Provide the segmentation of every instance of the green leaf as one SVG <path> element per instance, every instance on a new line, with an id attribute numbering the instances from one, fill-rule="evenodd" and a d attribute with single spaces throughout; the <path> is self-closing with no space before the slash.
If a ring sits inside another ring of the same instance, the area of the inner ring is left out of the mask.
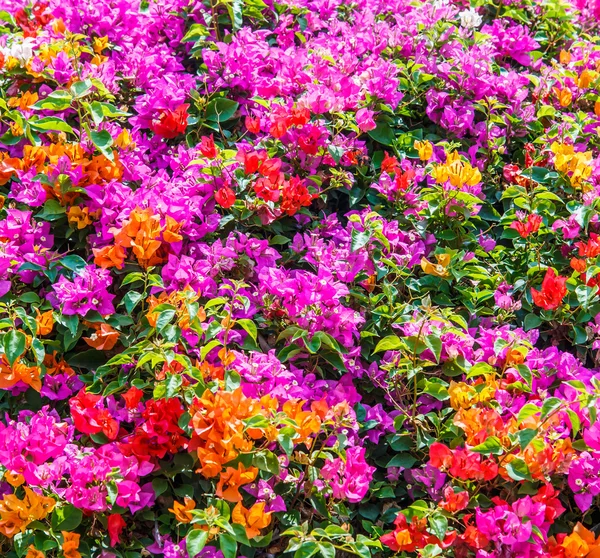
<path id="1" fill-rule="evenodd" d="M 506 465 L 506 470 L 508 475 L 514 480 L 519 481 L 528 480 L 532 480 L 530 472 L 527 465 L 523 460 L 519 458 L 515 458 Z"/>
<path id="2" fill-rule="evenodd" d="M 575 437 L 579 431 L 581 424 L 580 418 L 579 417 L 575 412 L 570 409 L 567 409 L 567 413 L 569 417 L 571 423 L 572 431 L 572 437 Z"/>
<path id="3" fill-rule="evenodd" d="M 526 403 L 520 410 L 518 414 L 517 419 L 518 424 L 520 424 L 525 420 L 530 417 L 540 412 L 540 408 L 532 403 Z"/>
<path id="4" fill-rule="evenodd" d="M 232 118 L 238 109 L 240 103 L 224 98 L 216 98 L 207 105 L 206 112 L 206 119 L 212 122 L 224 122 Z"/>
<path id="5" fill-rule="evenodd" d="M 188 534 L 186 538 L 186 546 L 189 558 L 193 558 L 202 551 L 205 546 L 209 536 L 209 532 L 198 529 L 192 529 Z"/>
<path id="6" fill-rule="evenodd" d="M 70 255 L 62 258 L 60 260 L 61 265 L 70 270 L 78 274 L 82 271 L 87 267 L 87 263 L 84 259 L 79 256 L 75 255 Z"/>
<path id="7" fill-rule="evenodd" d="M 399 350 L 403 345 L 402 340 L 398 337 L 394 335 L 390 335 L 382 339 L 377 345 L 373 353 L 377 353 L 382 351 Z"/>
<path id="8" fill-rule="evenodd" d="M 434 335 L 428 335 L 423 338 L 423 340 L 426 346 L 432 351 L 437 362 L 439 363 L 442 347 L 442 341 L 438 336 Z"/>
<path id="9" fill-rule="evenodd" d="M 63 217 L 66 213 L 66 207 L 60 205 L 59 201 L 52 199 L 45 202 L 42 211 L 36 215 L 36 218 L 48 221 L 54 221 Z"/>
<path id="10" fill-rule="evenodd" d="M 75 98 L 80 98 L 85 96 L 90 93 L 93 87 L 93 82 L 89 79 L 84 79 L 86 80 L 74 82 L 70 89 L 71 92 Z"/>
<path id="11" fill-rule="evenodd" d="M 225 391 L 234 391 L 240 387 L 241 383 L 241 375 L 237 372 L 232 370 L 228 370 L 225 375 Z"/>
<path id="12" fill-rule="evenodd" d="M 175 396 L 179 390 L 182 384 L 182 376 L 179 374 L 169 374 L 166 380 L 166 392 L 165 396 L 167 399 L 171 398 Z"/>
<path id="13" fill-rule="evenodd" d="M 143 297 L 142 293 L 135 291 L 129 291 L 123 298 L 122 302 L 124 305 L 128 313 L 131 314 L 131 313 L 135 307 Z"/>
<path id="14" fill-rule="evenodd" d="M 319 541 L 318 544 L 318 548 L 322 557 L 325 558 L 336 558 L 336 550 L 332 543 L 324 541 Z"/>
<path id="15" fill-rule="evenodd" d="M 355 252 L 359 250 L 364 247 L 368 243 L 372 236 L 370 231 L 365 231 L 361 232 L 356 229 L 353 229 L 351 235 L 351 251 Z"/>
<path id="16" fill-rule="evenodd" d="M 181 40 L 183 42 L 196 42 L 201 39 L 209 36 L 209 32 L 205 26 L 200 24 L 193 24 Z"/>
<path id="17" fill-rule="evenodd" d="M 536 437 L 537 433 L 537 429 L 532 429 L 529 428 L 518 431 L 517 435 L 521 451 L 524 451 L 531 441 Z"/>
<path id="18" fill-rule="evenodd" d="M 32 106 L 33 109 L 40 110 L 46 110 L 63 111 L 70 107 L 73 99 L 73 96 L 68 91 L 62 90 L 53 92 L 45 98 L 39 101 Z"/>
<path id="19" fill-rule="evenodd" d="M 19 331 L 13 329 L 4 335 L 3 344 L 4 353 L 11 367 L 25 351 L 26 343 L 26 335 Z"/>
<path id="20" fill-rule="evenodd" d="M 222 533 L 219 538 L 219 545 L 222 552 L 225 558 L 237 558 L 237 542 L 234 537 L 226 533 Z"/>
<path id="21" fill-rule="evenodd" d="M 300 547 L 296 551 L 293 558 L 309 558 L 318 552 L 319 548 L 318 543 L 313 541 L 304 541 Z"/>
<path id="22" fill-rule="evenodd" d="M 55 532 L 62 531 L 72 531 L 78 527 L 82 521 L 83 515 L 81 511 L 71 504 L 67 504 L 67 505 L 57 508 L 53 511 L 51 523 L 52 524 L 52 528 Z"/>
<path id="23" fill-rule="evenodd" d="M 394 132 L 386 122 L 378 122 L 376 128 L 368 132 L 369 136 L 380 144 L 390 146 L 394 144 L 395 138 Z"/>
<path id="24" fill-rule="evenodd" d="M 70 133 L 74 133 L 73 128 L 63 120 L 56 117 L 47 117 L 37 120 L 32 120 L 28 122 L 29 126 L 33 129 L 39 131 L 54 131 Z"/>
<path id="25" fill-rule="evenodd" d="M 546 418 L 551 414 L 552 414 L 560 408 L 562 404 L 562 400 L 558 398 L 554 397 L 550 397 L 544 401 L 541 412 L 541 419 L 542 421 Z"/>
<path id="26" fill-rule="evenodd" d="M 102 351 L 98 351 L 94 349 L 78 352 L 68 359 L 69 366 L 91 370 L 95 370 L 107 362 L 107 355 Z"/>
<path id="27" fill-rule="evenodd" d="M 392 457 L 387 464 L 385 468 L 396 467 L 401 467 L 405 469 L 411 468 L 417 460 L 411 454 L 407 453 L 401 453 Z"/>
<path id="28" fill-rule="evenodd" d="M 161 312 L 158 317 L 156 323 L 156 327 L 157 331 L 161 331 L 164 327 L 168 325 L 175 316 L 176 315 L 176 311 L 172 309 L 168 309 Z"/>
<path id="29" fill-rule="evenodd" d="M 534 329 L 538 327 L 542 324 L 542 320 L 537 314 L 530 313 L 525 316 L 524 323 L 524 327 L 525 331 L 530 331 L 528 330 Z"/>
<path id="30" fill-rule="evenodd" d="M 448 527 L 448 519 L 444 516 L 440 514 L 435 514 L 429 518 L 429 531 L 441 541 L 445 537 Z"/>
<path id="31" fill-rule="evenodd" d="M 483 443 L 478 445 L 471 448 L 471 451 L 479 453 L 486 455 L 500 455 L 503 453 L 504 449 L 500 440 L 495 436 L 489 436 Z"/>
<path id="32" fill-rule="evenodd" d="M 257 341 L 257 335 L 258 333 L 256 324 L 252 320 L 248 319 L 237 319 L 236 322 L 239 325 L 246 331 L 255 342 Z"/>
<path id="33" fill-rule="evenodd" d="M 89 135 L 92 142 L 104 156 L 108 159 L 112 161 L 113 159 L 113 154 L 110 148 L 113 144 L 113 139 L 109 132 L 105 130 L 100 131 L 90 131 Z"/>

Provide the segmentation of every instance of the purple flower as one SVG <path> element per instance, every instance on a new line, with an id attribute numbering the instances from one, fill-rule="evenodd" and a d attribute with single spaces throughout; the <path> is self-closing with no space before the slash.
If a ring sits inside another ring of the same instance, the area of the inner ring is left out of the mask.
<path id="1" fill-rule="evenodd" d="M 49 299 L 56 308 L 60 307 L 64 315 L 76 315 L 85 316 L 89 310 L 94 310 L 105 316 L 114 313 L 112 301 L 116 296 L 108 293 L 107 289 L 112 281 L 109 270 L 98 268 L 92 265 L 87 265 L 80 273 L 75 275 L 73 281 L 69 281 L 65 276 L 61 276 L 58 281 L 52 287 L 56 295 L 48 295 Z"/>

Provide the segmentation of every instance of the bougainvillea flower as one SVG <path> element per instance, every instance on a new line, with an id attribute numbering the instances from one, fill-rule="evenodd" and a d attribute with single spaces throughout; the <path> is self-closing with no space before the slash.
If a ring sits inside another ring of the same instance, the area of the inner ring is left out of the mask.
<path id="1" fill-rule="evenodd" d="M 173 508 L 169 509 L 170 512 L 174 514 L 176 519 L 181 523 L 189 523 L 193 519 L 193 515 L 190 512 L 197 506 L 194 500 L 188 497 L 184 497 L 184 505 L 176 501 L 173 504 Z"/>
<path id="2" fill-rule="evenodd" d="M 421 260 L 421 267 L 424 273 L 432 275 L 439 277 L 446 278 L 450 277 L 450 273 L 448 269 L 451 259 L 451 255 L 446 253 L 442 254 L 435 254 L 437 264 L 434 264 L 424 257 Z"/>
<path id="3" fill-rule="evenodd" d="M 119 514 L 110 514 L 107 520 L 108 526 L 107 528 L 110 540 L 110 545 L 114 547 L 118 545 L 121 541 L 120 537 L 123 531 L 127 525 L 123 517 Z"/>
<path id="4" fill-rule="evenodd" d="M 248 509 L 238 502 L 232 511 L 231 519 L 232 523 L 238 524 L 243 526 L 246 532 L 247 537 L 251 539 L 259 535 L 261 530 L 266 527 L 271 523 L 271 512 L 265 512 L 265 502 L 258 502 Z"/>
<path id="5" fill-rule="evenodd" d="M 557 276 L 553 268 L 548 268 L 544 277 L 540 291 L 534 288 L 531 289 L 531 294 L 534 304 L 546 310 L 555 310 L 560 306 L 567 293 L 566 283 L 567 279 L 566 277 Z"/>
<path id="6" fill-rule="evenodd" d="M 511 228 L 516 230 L 522 238 L 526 238 L 532 234 L 538 231 L 542 222 L 542 216 L 533 213 L 528 215 L 526 221 L 522 221 L 518 220 L 512 222 L 510 226 Z"/>
<path id="7" fill-rule="evenodd" d="M 172 139 L 185 132 L 187 128 L 189 104 L 180 104 L 175 110 L 167 109 L 161 111 L 157 118 L 153 119 L 150 126 L 151 130 L 157 135 L 166 139 Z"/>

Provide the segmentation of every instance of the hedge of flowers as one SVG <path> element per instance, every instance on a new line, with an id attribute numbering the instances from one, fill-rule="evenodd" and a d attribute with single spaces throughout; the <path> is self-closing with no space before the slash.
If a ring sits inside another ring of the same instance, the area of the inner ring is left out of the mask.
<path id="1" fill-rule="evenodd" d="M 0 23 L 0 555 L 9 558 L 165 558 L 446 556 L 600 558 L 600 329 L 600 46 L 597 33 L 600 4 L 584 0 L 205 0 L 3 0 Z"/>

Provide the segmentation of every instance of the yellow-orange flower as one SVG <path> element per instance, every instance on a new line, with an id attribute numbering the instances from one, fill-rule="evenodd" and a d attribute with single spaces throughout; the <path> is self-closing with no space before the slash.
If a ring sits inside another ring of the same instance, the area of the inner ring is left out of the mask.
<path id="1" fill-rule="evenodd" d="M 451 259 L 451 255 L 445 253 L 441 254 L 435 254 L 437 264 L 434 264 L 424 257 L 422 258 L 421 263 L 422 270 L 427 274 L 432 275 L 439 277 L 446 278 L 451 277 L 448 269 Z"/>
<path id="2" fill-rule="evenodd" d="M 559 60 L 561 64 L 566 65 L 570 63 L 571 59 L 571 55 L 568 51 L 562 50 L 561 51 L 559 56 Z"/>
<path id="3" fill-rule="evenodd" d="M 53 510 L 56 503 L 54 499 L 40 495 L 34 492 L 28 486 L 24 487 L 25 492 L 25 496 L 22 501 L 13 494 L 5 494 L 0 502 L 0 533 L 11 539 L 17 532 L 23 532 L 31 522 L 44 519 Z"/>
<path id="4" fill-rule="evenodd" d="M 25 480 L 22 474 L 9 471 L 5 471 L 3 479 L 7 482 L 12 486 L 16 488 L 24 484 Z"/>
<path id="5" fill-rule="evenodd" d="M 271 512 L 265 512 L 265 502 L 256 502 L 251 508 L 247 509 L 239 502 L 233 509 L 231 519 L 233 523 L 241 525 L 245 528 L 247 537 L 250 539 L 259 535 L 261 530 L 269 525 L 271 521 Z"/>
<path id="6" fill-rule="evenodd" d="M 45 553 L 37 549 L 32 545 L 31 544 L 28 548 L 27 555 L 26 553 L 25 558 L 45 558 Z M 71 557 L 66 557 L 69 558 Z"/>
<path id="7" fill-rule="evenodd" d="M 42 313 L 41 314 L 37 308 L 35 308 L 37 315 L 35 320 L 36 322 L 36 335 L 43 336 L 47 335 L 51 333 L 54 325 L 53 313 L 52 309 Z"/>
<path id="8" fill-rule="evenodd" d="M 22 363 L 18 360 L 11 366 L 5 356 L 3 355 L 0 365 L 0 389 L 11 389 L 20 381 L 28 385 L 39 392 L 41 388 L 40 371 L 38 366 L 28 366 Z"/>
<path id="9" fill-rule="evenodd" d="M 239 488 L 254 481 L 258 474 L 258 468 L 251 466 L 247 468 L 240 462 L 236 468 L 231 467 L 227 467 L 225 471 L 220 473 L 220 479 L 217 485 L 215 495 L 229 502 L 241 502 L 242 498 Z"/>
<path id="10" fill-rule="evenodd" d="M 414 148 L 418 151 L 419 157 L 422 161 L 427 161 L 432 158 L 433 152 L 433 147 L 432 143 L 426 140 L 427 141 L 415 141 Z"/>
<path id="11" fill-rule="evenodd" d="M 554 86 L 553 90 L 558 100 L 561 107 L 567 107 L 571 104 L 572 100 L 572 92 L 568 89 L 560 89 Z"/>
<path id="12" fill-rule="evenodd" d="M 178 522 L 183 523 L 190 523 L 193 518 L 191 511 L 195 509 L 196 505 L 195 501 L 188 497 L 184 497 L 184 504 L 175 501 L 172 508 L 168 510 L 174 514 Z"/>
<path id="13" fill-rule="evenodd" d="M 62 549 L 65 558 L 81 558 L 81 555 L 78 551 L 80 540 L 80 535 L 76 533 L 70 532 L 62 531 L 63 539 Z"/>

